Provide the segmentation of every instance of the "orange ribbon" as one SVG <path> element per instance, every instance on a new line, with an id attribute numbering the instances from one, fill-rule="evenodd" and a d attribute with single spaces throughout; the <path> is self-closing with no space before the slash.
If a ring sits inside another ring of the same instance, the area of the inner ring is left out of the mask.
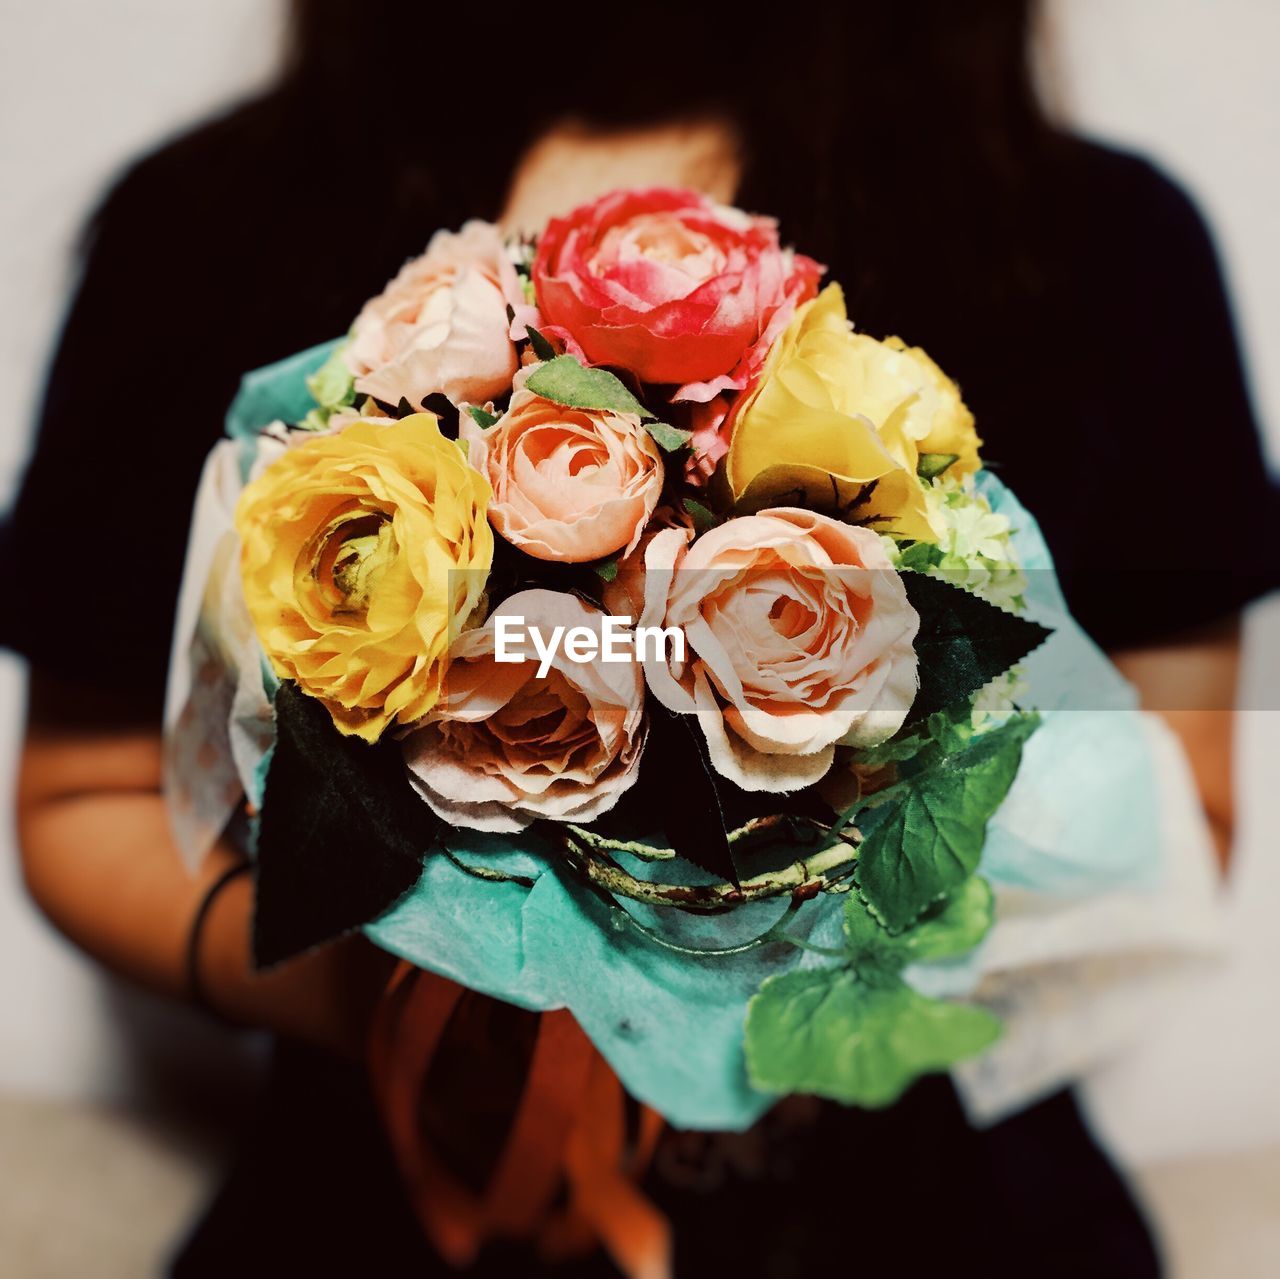
<path id="1" fill-rule="evenodd" d="M 564 1260 L 600 1244 L 629 1279 L 668 1279 L 671 1271 L 670 1223 L 640 1192 L 637 1183 L 651 1160 L 663 1123 L 655 1111 L 641 1107 L 637 1136 L 628 1150 L 625 1093 L 616 1076 L 567 1010 L 542 1013 L 520 1101 L 498 1161 L 482 1193 L 463 1184 L 426 1140 L 419 1117 L 422 1087 L 465 988 L 403 962 L 394 974 L 374 1018 L 369 1055 L 373 1088 L 407 1192 L 426 1234 L 443 1258 L 457 1268 L 472 1264 L 487 1239 L 525 1239 L 547 1261 Z"/>

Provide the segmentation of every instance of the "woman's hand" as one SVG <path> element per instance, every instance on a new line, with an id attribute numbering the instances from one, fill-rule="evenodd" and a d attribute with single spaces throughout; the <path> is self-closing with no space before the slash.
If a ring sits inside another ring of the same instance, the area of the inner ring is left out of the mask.
<path id="1" fill-rule="evenodd" d="M 194 877 L 183 864 L 171 835 L 161 791 L 161 739 L 158 731 L 109 732 L 59 727 L 56 719 L 39 712 L 45 690 L 36 690 L 20 774 L 17 807 L 22 866 L 29 892 L 50 920 L 71 940 L 112 969 L 162 993 L 188 998 L 188 944 L 196 913 L 212 883 L 241 856 L 229 846 L 218 845 Z M 204 994 L 216 1011 L 239 1023 L 262 1027 L 353 1055 L 360 1052 L 369 1015 L 393 962 L 359 937 L 343 940 L 261 974 L 253 972 L 250 956 L 252 885 L 247 875 L 225 883 L 209 906 L 199 937 L 198 961 Z"/>
<path id="2" fill-rule="evenodd" d="M 1228 866 L 1234 829 L 1233 749 L 1235 716 L 1234 711 L 1240 667 L 1240 620 L 1235 616 L 1229 621 L 1195 631 L 1162 645 L 1110 654 L 1115 664 L 1138 689 L 1144 706 L 1160 714 L 1179 737 L 1190 762 L 1224 872 Z"/>

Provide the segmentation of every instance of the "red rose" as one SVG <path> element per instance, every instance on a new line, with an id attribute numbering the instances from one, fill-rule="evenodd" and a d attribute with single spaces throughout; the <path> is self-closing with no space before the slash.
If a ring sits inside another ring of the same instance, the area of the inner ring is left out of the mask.
<path id="1" fill-rule="evenodd" d="M 571 336 L 590 362 L 626 368 L 646 382 L 678 384 L 675 398 L 706 401 L 722 390 L 741 389 L 760 365 L 773 338 L 785 326 L 796 306 L 814 294 L 821 266 L 780 246 L 775 221 L 715 204 L 697 192 L 656 188 L 613 192 L 550 223 L 540 239 L 532 270 L 540 312 L 546 324 Z"/>

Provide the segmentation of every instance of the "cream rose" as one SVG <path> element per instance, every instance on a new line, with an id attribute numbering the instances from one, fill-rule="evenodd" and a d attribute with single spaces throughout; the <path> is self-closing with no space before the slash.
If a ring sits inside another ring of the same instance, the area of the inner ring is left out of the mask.
<path id="1" fill-rule="evenodd" d="M 459 432 L 468 445 L 471 465 L 489 478 L 494 494 L 489 510 L 492 525 L 506 540 L 537 559 L 583 563 L 634 548 L 661 495 L 664 473 L 660 450 L 636 416 L 604 410 L 567 408 L 520 389 L 513 396 L 508 411 L 496 424 L 484 430 L 464 413 Z"/>
<path id="2" fill-rule="evenodd" d="M 627 571 L 619 575 L 618 603 L 635 599 L 636 586 L 643 586 L 642 626 L 680 627 L 686 636 L 686 661 L 649 660 L 645 676 L 653 694 L 672 711 L 697 715 L 716 769 L 747 791 L 789 791 L 817 782 L 830 768 L 836 744 L 867 746 L 890 737 L 904 722 L 917 688 L 917 664 L 913 643 L 920 621 L 875 532 L 802 509 L 776 508 L 728 521 L 690 543 L 685 529 L 661 530 L 645 544 L 643 582 Z"/>
<path id="3" fill-rule="evenodd" d="M 527 661 L 498 663 L 494 618 L 506 614 L 549 635 L 556 626 L 585 626 L 601 637 L 604 613 L 569 594 L 534 588 L 507 599 L 483 627 L 465 632 L 453 644 L 445 694 L 428 724 L 405 739 L 405 758 L 415 788 L 436 813 L 451 824 L 489 831 L 519 832 L 537 818 L 586 822 L 611 809 L 637 778 L 644 738 L 642 669 L 634 662 L 577 662 L 559 648 L 545 677 L 537 677 L 538 659 L 529 647 Z"/>
<path id="4" fill-rule="evenodd" d="M 438 231 L 423 255 L 407 263 L 381 294 L 367 302 L 354 324 L 346 355 L 358 391 L 395 406 L 403 398 L 417 410 L 431 394 L 442 393 L 453 403 L 483 403 L 508 391 L 519 362 L 511 336 L 508 307 L 524 307 L 519 281 L 496 226 L 471 220 L 457 233 Z"/>

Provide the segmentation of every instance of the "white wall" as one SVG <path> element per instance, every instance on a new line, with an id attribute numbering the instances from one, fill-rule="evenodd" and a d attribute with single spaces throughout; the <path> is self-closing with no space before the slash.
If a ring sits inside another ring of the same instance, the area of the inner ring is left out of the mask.
<path id="1" fill-rule="evenodd" d="M 270 79 L 277 53 L 280 9 L 266 0 L 5 0 L 0 57 L 0 167 L 6 177 L 0 223 L 0 377 L 10 409 L 0 428 L 0 503 L 6 503 L 28 445 L 28 427 L 69 286 L 73 243 L 91 205 L 120 164 L 168 133 L 198 119 L 228 99 L 253 91 Z M 0 656 L 0 871 L 0 1088 L 58 1095 L 128 1096 L 135 1085 L 137 1036 L 117 1033 L 121 1016 L 155 1020 L 153 1008 L 108 983 L 36 918 L 19 886 L 7 779 L 13 773 L 23 681 L 18 661 Z"/>
<path id="2" fill-rule="evenodd" d="M 0 167 L 7 185 L 0 215 L 0 379 L 12 409 L 0 432 L 0 501 L 11 485 L 25 450 L 28 421 L 65 294 L 72 238 L 92 200 L 119 163 L 164 134 L 262 83 L 273 63 L 280 9 L 263 0 L 4 0 L 5 39 L 0 45 Z M 1273 0 L 1053 0 L 1051 16 L 1060 91 L 1073 118 L 1091 132 L 1147 149 L 1197 192 L 1216 226 L 1236 297 L 1260 406 L 1275 456 L 1280 457 L 1280 178 L 1275 165 L 1280 119 L 1274 61 L 1280 42 L 1280 5 Z M 1280 756 L 1280 715 L 1252 714 L 1242 724 L 1244 833 L 1233 908 L 1242 951 L 1233 968 L 1135 1062 L 1122 1066 L 1096 1095 L 1096 1106 L 1118 1144 L 1135 1158 L 1280 1138 L 1273 1080 L 1280 1076 L 1280 1043 L 1259 1031 L 1276 1013 L 1269 975 L 1280 969 L 1280 932 L 1268 924 L 1280 894 L 1280 860 L 1268 855 L 1280 809 L 1272 762 Z M 129 1092 L 132 1068 L 95 975 L 33 916 L 18 887 L 6 810 L 0 826 L 0 1087 L 68 1095 L 118 1096 Z M 0 664 L 0 777 L 9 774 L 14 757 L 20 697 L 19 671 L 12 661 Z M 1273 663 L 1280 648 L 1280 611 L 1273 604 L 1251 619 L 1251 663 Z"/>

